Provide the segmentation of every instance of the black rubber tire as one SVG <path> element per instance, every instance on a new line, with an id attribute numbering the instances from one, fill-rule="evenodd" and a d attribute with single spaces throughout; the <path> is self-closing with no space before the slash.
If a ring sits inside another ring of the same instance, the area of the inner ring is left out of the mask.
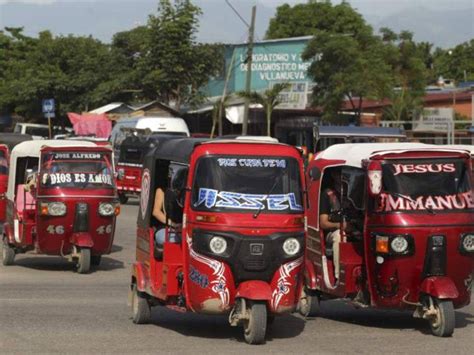
<path id="1" fill-rule="evenodd" d="M 101 262 L 101 255 L 92 255 L 91 258 L 91 265 L 95 266 L 99 266 Z"/>
<path id="2" fill-rule="evenodd" d="M 300 300 L 300 303 L 298 309 L 300 314 L 305 317 L 316 317 L 320 312 L 320 301 L 319 296 L 315 294 L 311 294 L 310 292 L 306 291 L 303 292 L 305 293 L 303 296 Z"/>
<path id="3" fill-rule="evenodd" d="M 433 298 L 434 306 L 438 310 L 439 314 L 437 318 L 430 320 L 430 327 L 433 335 L 440 337 L 449 337 L 453 334 L 455 326 L 455 316 L 454 307 L 452 301 L 448 300 L 442 300 Z"/>
<path id="4" fill-rule="evenodd" d="M 128 198 L 127 196 L 123 194 L 119 194 L 119 200 L 120 204 L 126 204 L 128 202 Z"/>
<path id="5" fill-rule="evenodd" d="M 267 309 L 265 303 L 251 303 L 247 311 L 248 311 L 250 315 L 250 319 L 244 323 L 244 337 L 246 342 L 253 345 L 262 344 L 265 342 L 265 338 L 267 326 Z"/>
<path id="6" fill-rule="evenodd" d="M 132 300 L 131 304 L 132 312 L 132 319 L 133 323 L 138 324 L 148 324 L 151 320 L 151 308 L 149 303 L 147 299 L 140 296 L 137 290 L 136 285 L 133 285 L 132 294 Z"/>
<path id="7" fill-rule="evenodd" d="M 8 266 L 13 264 L 14 263 L 15 255 L 15 251 L 14 249 L 10 247 L 8 243 L 4 242 L 3 244 L 2 251 L 2 263 L 4 266 Z"/>
<path id="8" fill-rule="evenodd" d="M 89 248 L 81 248 L 79 252 L 80 252 L 80 256 L 77 265 L 77 272 L 80 274 L 85 274 L 89 273 L 91 264 L 91 252 Z"/>

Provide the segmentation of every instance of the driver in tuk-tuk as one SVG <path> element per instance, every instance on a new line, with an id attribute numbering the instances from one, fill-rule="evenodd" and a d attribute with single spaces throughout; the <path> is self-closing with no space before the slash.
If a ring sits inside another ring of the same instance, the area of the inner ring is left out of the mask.
<path id="1" fill-rule="evenodd" d="M 320 202 L 320 215 L 319 220 L 320 228 L 323 230 L 326 242 L 332 243 L 333 254 L 334 274 L 336 279 L 339 279 L 340 268 L 339 261 L 339 244 L 341 241 L 341 225 L 345 233 L 350 233 L 353 229 L 351 224 L 344 220 L 342 210 L 341 201 L 342 189 L 341 168 L 331 168 L 329 172 L 329 184 L 327 184 L 321 195 Z"/>
<path id="2" fill-rule="evenodd" d="M 155 243 L 158 249 L 162 249 L 165 241 L 166 231 L 166 227 L 170 227 L 172 231 L 169 231 L 169 241 L 173 243 L 181 243 L 181 236 L 178 230 L 182 221 L 182 206 L 179 206 L 175 201 L 178 194 L 177 187 L 184 185 L 182 180 L 185 179 L 185 175 L 177 172 L 170 168 L 168 175 L 164 174 L 157 179 L 157 186 L 155 193 L 154 205 L 152 215 L 159 221 L 160 226 L 155 233 Z M 170 218 L 174 216 L 174 220 Z M 168 185 L 168 180 L 171 183 Z"/>

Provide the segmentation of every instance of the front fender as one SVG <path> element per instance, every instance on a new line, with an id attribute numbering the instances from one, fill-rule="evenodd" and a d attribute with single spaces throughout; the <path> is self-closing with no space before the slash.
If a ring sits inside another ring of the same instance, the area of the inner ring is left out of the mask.
<path id="1" fill-rule="evenodd" d="M 422 292 L 436 298 L 441 299 L 455 299 L 459 297 L 459 293 L 454 283 L 450 278 L 441 276 L 435 276 L 424 279 L 420 287 L 421 291 Z"/>
<path id="2" fill-rule="evenodd" d="M 272 297 L 272 292 L 271 288 L 269 284 L 263 281 L 255 280 L 250 281 L 242 282 L 237 289 L 236 298 L 243 298 L 251 300 L 262 301 L 270 301 Z"/>
<path id="3" fill-rule="evenodd" d="M 71 237 L 71 244 L 83 248 L 92 248 L 94 244 L 92 237 L 89 233 L 82 232 L 80 233 L 73 233 Z"/>

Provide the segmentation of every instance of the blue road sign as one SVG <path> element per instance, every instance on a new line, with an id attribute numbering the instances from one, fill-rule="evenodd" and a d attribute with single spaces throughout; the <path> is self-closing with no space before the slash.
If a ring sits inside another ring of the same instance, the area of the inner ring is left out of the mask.
<path id="1" fill-rule="evenodd" d="M 55 109 L 55 100 L 53 99 L 43 99 L 42 102 L 42 112 L 45 114 L 49 114 L 54 113 Z"/>

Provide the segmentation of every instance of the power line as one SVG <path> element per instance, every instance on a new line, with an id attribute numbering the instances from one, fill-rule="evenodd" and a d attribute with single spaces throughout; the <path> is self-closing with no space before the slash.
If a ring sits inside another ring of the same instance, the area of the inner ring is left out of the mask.
<path id="1" fill-rule="evenodd" d="M 247 27 L 250 28 L 250 26 L 246 21 L 240 14 L 233 6 L 229 1 L 230 0 L 225 0 L 225 1 L 228 5 L 233 11 Z"/>

